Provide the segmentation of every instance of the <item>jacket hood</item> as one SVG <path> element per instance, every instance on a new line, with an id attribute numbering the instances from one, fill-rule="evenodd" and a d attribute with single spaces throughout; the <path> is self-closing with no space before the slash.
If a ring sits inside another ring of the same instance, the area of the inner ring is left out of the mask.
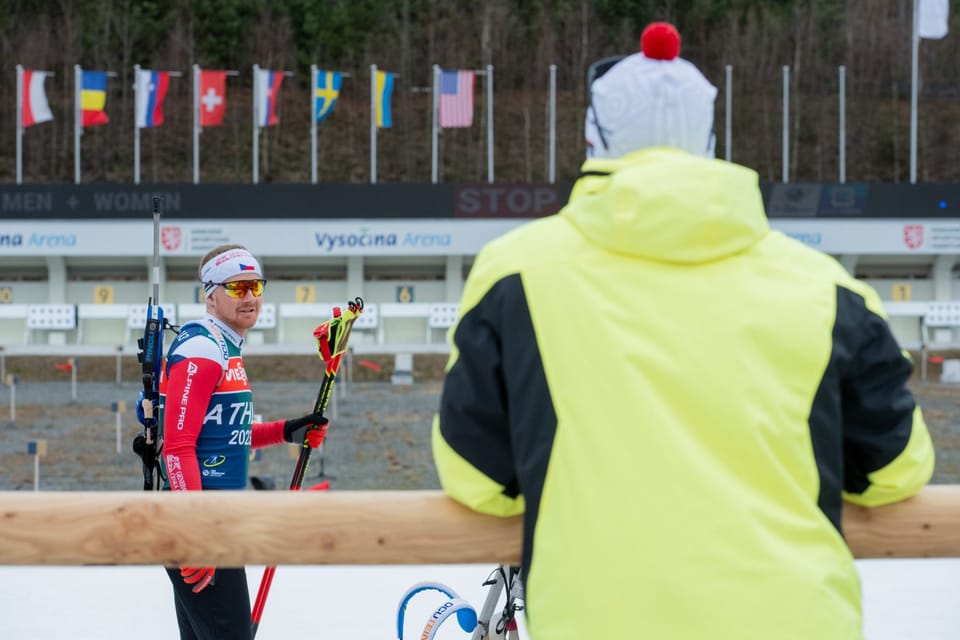
<path id="1" fill-rule="evenodd" d="M 756 171 L 720 160 L 702 158 L 669 148 L 653 148 L 639 151 L 617 159 L 590 159 L 582 166 L 582 176 L 574 185 L 568 205 L 560 212 L 591 242 L 611 251 L 659 261 L 682 263 L 698 263 L 717 259 L 745 250 L 769 233 Z"/>

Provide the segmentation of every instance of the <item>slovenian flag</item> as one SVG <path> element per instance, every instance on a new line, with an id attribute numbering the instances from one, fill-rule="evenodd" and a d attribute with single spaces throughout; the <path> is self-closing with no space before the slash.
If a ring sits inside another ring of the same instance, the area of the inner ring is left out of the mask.
<path id="1" fill-rule="evenodd" d="M 141 128 L 149 128 L 161 126 L 164 120 L 162 107 L 169 85 L 169 73 L 164 71 L 141 70 L 137 71 L 136 86 L 136 127 Z"/>
<path id="2" fill-rule="evenodd" d="M 108 123 L 109 119 L 105 111 L 107 76 L 106 72 L 94 71 L 83 71 L 81 77 L 81 105 L 82 113 L 81 126 L 88 126 L 104 125 Z"/>
<path id="3" fill-rule="evenodd" d="M 280 87 L 283 79 L 283 71 L 257 70 L 258 76 L 256 86 L 257 122 L 260 127 L 272 126 L 278 124 L 277 105 Z"/>
<path id="4" fill-rule="evenodd" d="M 45 93 L 44 82 L 46 78 L 50 73 L 42 71 L 22 70 L 22 124 L 24 128 L 54 119 Z"/>

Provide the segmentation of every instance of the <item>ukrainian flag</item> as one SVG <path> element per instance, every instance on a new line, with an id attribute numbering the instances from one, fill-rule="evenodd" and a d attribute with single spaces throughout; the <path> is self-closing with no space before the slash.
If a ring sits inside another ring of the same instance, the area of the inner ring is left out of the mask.
<path id="1" fill-rule="evenodd" d="M 317 72 L 315 92 L 316 96 L 316 110 L 314 116 L 316 122 L 321 122 L 331 113 L 338 98 L 342 82 L 342 72 L 326 71 L 321 70 Z"/>
<path id="2" fill-rule="evenodd" d="M 94 126 L 108 123 L 109 119 L 105 111 L 107 76 L 106 72 L 90 71 L 82 71 L 81 92 L 82 126 Z"/>
<path id="3" fill-rule="evenodd" d="M 391 103 L 395 74 L 381 71 L 377 71 L 375 81 L 376 92 L 375 111 L 375 115 L 377 127 L 382 128 L 389 128 L 392 126 Z"/>

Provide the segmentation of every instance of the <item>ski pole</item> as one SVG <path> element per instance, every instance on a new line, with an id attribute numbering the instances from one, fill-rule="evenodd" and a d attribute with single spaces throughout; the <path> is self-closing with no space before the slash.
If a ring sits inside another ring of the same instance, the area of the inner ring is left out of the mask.
<path id="1" fill-rule="evenodd" d="M 347 350 L 347 344 L 354 321 L 363 311 L 363 300 L 358 297 L 348 303 L 347 311 L 343 312 L 339 307 L 334 307 L 331 319 L 318 326 L 313 334 L 317 341 L 318 355 L 325 364 L 324 377 L 314 405 L 314 413 L 322 416 L 330 400 L 332 388 L 337 376 L 342 358 Z M 254 638 L 258 629 L 275 572 L 276 566 L 265 568 L 252 611 L 252 630 Z M 305 435 L 296 464 L 290 486 L 290 491 L 299 491 L 302 486 L 312 450 Z"/>

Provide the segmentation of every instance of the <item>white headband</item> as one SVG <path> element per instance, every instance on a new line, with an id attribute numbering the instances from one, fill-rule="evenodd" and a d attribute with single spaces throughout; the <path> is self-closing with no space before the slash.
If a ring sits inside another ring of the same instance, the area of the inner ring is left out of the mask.
<path id="1" fill-rule="evenodd" d="M 201 269 L 201 279 L 206 294 L 210 294 L 218 284 L 227 281 L 227 279 L 240 274 L 254 274 L 262 277 L 262 272 L 259 262 L 247 250 L 238 248 L 229 250 L 213 257 L 205 263 Z"/>

